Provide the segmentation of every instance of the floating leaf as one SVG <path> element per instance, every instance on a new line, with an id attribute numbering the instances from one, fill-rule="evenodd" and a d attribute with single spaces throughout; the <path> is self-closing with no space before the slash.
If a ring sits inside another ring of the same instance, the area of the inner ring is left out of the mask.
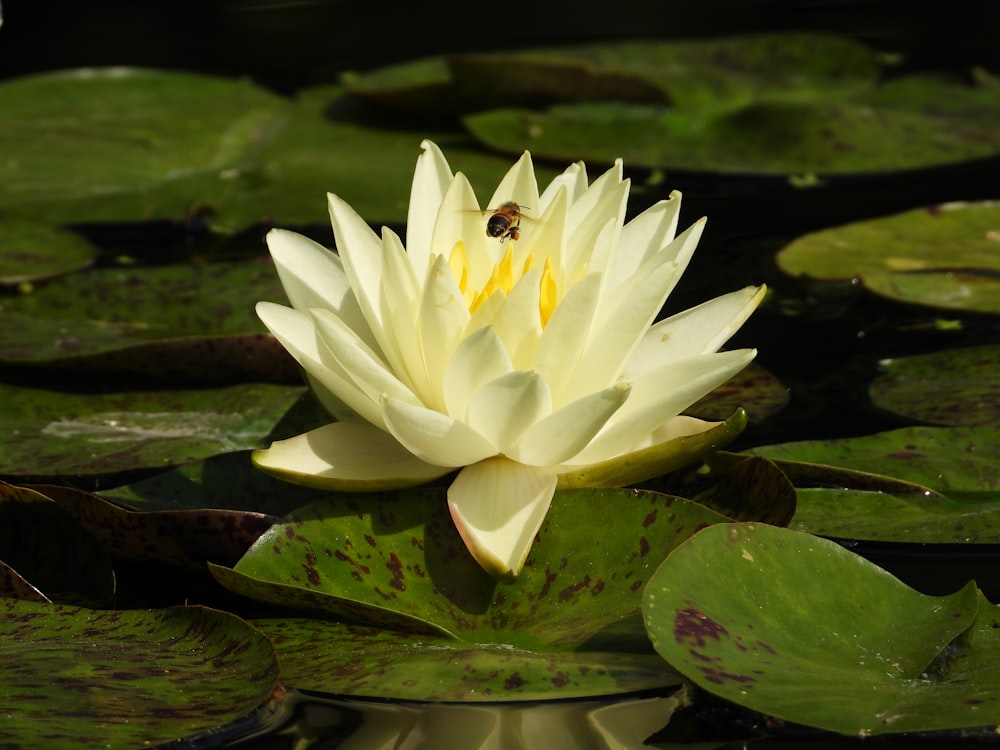
<path id="1" fill-rule="evenodd" d="M 6 216 L 0 218 L 0 285 L 18 285 L 47 279 L 89 266 L 98 255 L 98 249 L 78 234 L 36 220 Z"/>
<path id="2" fill-rule="evenodd" d="M 1000 615 L 977 593 L 974 583 L 945 598 L 923 595 L 835 543 L 811 535 L 757 524 L 723 524 L 704 529 L 675 550 L 653 576 L 645 592 L 644 616 L 655 647 L 672 666 L 701 687 L 728 700 L 778 718 L 847 734 L 864 736 L 892 732 L 923 731 L 992 725 L 1000 722 Z"/>
<path id="3" fill-rule="evenodd" d="M 726 382 L 686 409 L 684 413 L 709 421 L 725 419 L 739 408 L 745 408 L 750 424 L 758 423 L 780 411 L 787 405 L 789 398 L 788 388 L 770 372 L 756 363 L 752 363 Z"/>
<path id="4" fill-rule="evenodd" d="M 582 651 L 536 652 L 496 643 L 477 644 L 302 618 L 276 618 L 251 621 L 273 642 L 282 666 L 281 679 L 301 690 L 385 699 L 446 702 L 524 701 L 575 698 L 664 688 L 679 684 L 678 677 L 655 654 Z"/>
<path id="5" fill-rule="evenodd" d="M 470 557 L 448 513 L 444 487 L 421 490 L 334 496 L 302 508 L 266 532 L 233 570 L 212 566 L 213 573 L 226 588 L 271 603 L 288 605 L 388 628 L 455 637 L 472 642 L 505 643 L 527 650 L 563 650 L 598 641 L 603 630 L 613 629 L 637 612 L 639 592 L 648 575 L 671 548 L 702 526 L 725 518 L 694 503 L 649 492 L 593 489 L 557 492 L 522 573 L 512 584 L 499 584 Z M 587 549 L 587 566 L 571 565 L 581 549 Z"/>
<path id="6" fill-rule="evenodd" d="M 854 223 L 805 235 L 795 240 L 780 251 L 777 257 L 778 266 L 787 274 L 827 280 L 861 279 L 867 288 L 877 294 L 906 303 L 973 312 L 1000 313 L 1000 202 L 956 203 L 913 210 L 887 217 Z"/>
<path id="7" fill-rule="evenodd" d="M 162 469 L 221 453 L 265 447 L 270 429 L 303 393 L 302 387 L 255 384 L 238 385 L 217 389 L 76 394 L 0 384 L 0 400 L 6 404 L 5 430 L 0 436 L 0 476 L 35 481 L 60 478 L 97 477 L 138 470 Z"/>
<path id="8" fill-rule="evenodd" d="M 987 427 L 1000 423 L 1000 346 L 988 345 L 944 350 L 921 355 L 887 359 L 880 362 L 880 373 L 870 386 L 869 393 L 874 404 L 882 409 L 926 422 L 942 425 L 982 426 Z"/>
<path id="9" fill-rule="evenodd" d="M 0 599 L 0 636 L 5 656 L 0 662 L 0 704 L 4 742 L 20 748 L 99 746 L 134 747 L 164 743 L 214 730 L 249 714 L 277 695 L 278 664 L 268 639 L 234 615 L 201 607 L 181 607 L 148 611 L 97 611 Z"/>
<path id="10" fill-rule="evenodd" d="M 94 535 L 51 499 L 33 490 L 0 482 L 0 556 L 11 578 L 10 587 L 0 587 L 0 596 L 17 596 L 26 592 L 32 600 L 42 599 L 61 603 L 96 607 L 108 604 L 115 592 L 115 578 L 110 558 L 106 549 Z M 31 593 L 32 588 L 40 597 Z"/>

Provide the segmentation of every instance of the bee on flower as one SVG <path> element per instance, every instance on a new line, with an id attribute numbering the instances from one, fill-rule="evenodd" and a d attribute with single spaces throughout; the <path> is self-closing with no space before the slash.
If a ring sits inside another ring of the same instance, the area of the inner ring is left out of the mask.
<path id="1" fill-rule="evenodd" d="M 258 302 L 260 319 L 305 370 L 311 387 L 334 421 L 254 453 L 255 465 L 288 481 L 337 490 L 382 490 L 419 485 L 458 470 L 447 491 L 450 514 L 469 551 L 486 570 L 501 578 L 519 574 L 557 487 L 624 486 L 664 473 L 680 439 L 710 430 L 716 424 L 681 415 L 684 409 L 743 369 L 755 355 L 754 349 L 719 351 L 763 299 L 764 287 L 746 287 L 660 321 L 655 318 L 686 267 L 703 230 L 704 219 L 677 235 L 680 194 L 676 192 L 625 224 L 628 189 L 620 161 L 590 184 L 583 163 L 574 163 L 540 192 L 527 151 L 504 176 L 486 206 L 531 206 L 536 220 L 496 234 L 483 230 L 483 212 L 465 175 L 453 173 L 437 145 L 424 141 L 412 184 L 405 241 L 384 227 L 379 235 L 337 195 L 328 198 L 338 254 L 296 233 L 274 229 L 267 243 L 291 306 Z"/>

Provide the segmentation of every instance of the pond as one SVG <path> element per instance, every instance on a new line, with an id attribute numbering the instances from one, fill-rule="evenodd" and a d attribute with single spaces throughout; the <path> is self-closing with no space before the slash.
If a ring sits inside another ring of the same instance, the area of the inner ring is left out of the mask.
<path id="1" fill-rule="evenodd" d="M 794 32 L 762 20 L 715 30 L 694 10 L 674 32 L 647 18 L 653 38 L 638 38 L 619 20 L 599 29 L 584 17 L 556 35 L 543 7 L 516 44 L 437 47 L 417 20 L 390 56 L 344 34 L 332 4 L 208 4 L 198 17 L 154 2 L 141 12 L 110 2 L 123 34 L 74 8 L 43 32 L 38 11 L 5 3 L 0 91 L 0 599 L 1 605 L 0 744 L 19 746 L 574 748 L 947 746 L 994 743 L 1000 718 L 998 477 L 1000 204 L 1000 64 L 978 28 L 928 49 L 929 20 L 916 13 L 904 31 L 864 14 Z M 683 418 L 645 448 L 609 449 L 630 398 L 664 410 L 684 397 Z M 639 305 L 653 305 L 659 337 L 684 352 L 646 378 L 625 333 L 645 331 Z M 338 478 L 295 436 L 337 433 L 337 456 L 356 456 L 363 473 Z M 481 500 L 550 481 L 551 504 L 480 515 Z M 678 213 L 676 228 L 622 231 L 622 237 L 651 237 L 645 256 L 614 249 L 620 220 L 668 223 Z M 544 190 L 575 161 L 584 161 L 592 193 Z M 490 318 L 489 334 L 444 336 L 454 304 L 462 321 Z M 274 60 L 250 47 L 298 35 L 299 56 Z M 46 33 L 59 37 L 75 24 L 85 32 L 42 57 L 29 52 Z M 490 312 L 526 289 L 532 280 L 528 318 Z M 380 23 L 372 9 L 349 8 L 358 36 Z M 336 60 L 321 61 L 322 23 L 340 40 Z M 433 430 L 423 403 L 463 417 Z M 421 248 L 454 229 L 462 238 L 437 255 Z M 438 267 L 459 295 L 432 297 Z M 492 233 L 486 223 L 512 199 L 518 208 Z M 419 277 L 392 263 L 426 252 Z"/>

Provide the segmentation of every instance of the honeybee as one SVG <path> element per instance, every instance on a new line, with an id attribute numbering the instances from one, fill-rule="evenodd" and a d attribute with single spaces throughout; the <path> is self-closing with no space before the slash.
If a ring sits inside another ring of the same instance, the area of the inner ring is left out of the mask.
<path id="1" fill-rule="evenodd" d="M 516 202 L 510 201 L 502 204 L 497 209 L 488 209 L 494 211 L 487 221 L 486 230 L 487 235 L 491 237 L 499 237 L 502 244 L 508 238 L 514 241 L 519 240 L 519 228 L 522 215 L 520 206 Z"/>

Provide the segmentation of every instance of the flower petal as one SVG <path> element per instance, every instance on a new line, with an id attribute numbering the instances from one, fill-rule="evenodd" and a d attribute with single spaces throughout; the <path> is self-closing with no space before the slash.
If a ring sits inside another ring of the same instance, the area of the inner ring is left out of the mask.
<path id="1" fill-rule="evenodd" d="M 510 458 L 519 462 L 542 467 L 560 464 L 580 452 L 603 427 L 615 412 L 624 404 L 630 393 L 631 385 L 624 383 L 619 383 L 570 403 L 531 426 L 513 449 L 505 452 Z"/>
<path id="2" fill-rule="evenodd" d="M 378 303 L 382 271 L 382 252 L 380 238 L 371 228 L 344 200 L 333 194 L 328 194 L 328 205 L 337 247 L 345 272 L 363 313 L 376 339 L 380 340 L 381 311 Z"/>
<path id="3" fill-rule="evenodd" d="M 633 390 L 626 404 L 615 413 L 606 426 L 580 454 L 571 458 L 570 462 L 576 464 L 596 463 L 631 450 L 651 433 L 690 405 L 744 368 L 756 354 L 756 350 L 744 349 L 691 357 L 685 360 L 664 362 L 661 367 L 655 368 L 633 383 Z"/>
<path id="4" fill-rule="evenodd" d="M 353 420 L 359 416 L 377 425 L 381 424 L 381 412 L 377 404 L 357 388 L 353 380 L 339 365 L 319 339 L 313 321 L 308 313 L 270 302 L 258 302 L 256 309 L 259 318 L 308 375 L 310 384 L 323 406 L 336 418 Z"/>
<path id="5" fill-rule="evenodd" d="M 459 288 L 445 257 L 438 255 L 428 269 L 417 319 L 417 329 L 426 376 L 431 392 L 424 400 L 427 404 L 442 410 L 446 408 L 443 390 L 444 386 L 444 374 L 451 357 L 467 327 L 470 316 Z"/>
<path id="6" fill-rule="evenodd" d="M 494 457 L 466 467 L 460 471 L 448 490 L 448 501 L 453 520 L 470 552 L 480 565 L 496 577 L 518 576 L 551 503 L 556 484 L 556 474 L 511 461 L 502 457 Z"/>
<path id="7" fill-rule="evenodd" d="M 411 188 L 406 227 L 406 245 L 408 257 L 419 277 L 429 265 L 434 227 L 443 198 L 453 179 L 452 171 L 446 159 L 435 143 L 425 139 L 421 144 L 422 152 L 418 158 Z"/>
<path id="8" fill-rule="evenodd" d="M 414 333 L 414 322 L 417 318 L 421 294 L 419 284 L 398 236 L 386 227 L 382 230 L 383 264 L 382 288 L 380 296 L 381 314 L 383 324 L 383 348 L 386 359 L 400 379 L 408 385 L 413 392 L 423 399 L 430 399 L 432 391 L 428 384 L 419 342 Z"/>
<path id="9" fill-rule="evenodd" d="M 252 456 L 253 462 L 260 469 L 294 483 L 320 488 L 345 491 L 371 491 L 416 486 L 449 473 L 449 468 L 427 464 L 414 456 L 387 433 L 369 424 L 335 422 L 289 439 L 275 442 L 267 449 L 255 451 Z"/>
<path id="10" fill-rule="evenodd" d="M 470 400 L 465 422 L 477 432 L 492 442 L 500 453 L 508 453 L 528 428 L 551 413 L 551 395 L 548 385 L 540 375 L 531 371 L 516 370 L 505 374 L 485 384 Z"/>
<path id="11" fill-rule="evenodd" d="M 341 257 L 305 236 L 282 229 L 272 229 L 267 234 L 266 241 L 281 283 L 292 307 L 302 310 L 312 307 L 325 307 L 334 311 L 371 345 L 375 340 L 363 315 L 343 268 Z"/>
<path id="12" fill-rule="evenodd" d="M 475 393 L 486 383 L 512 370 L 512 364 L 503 343 L 491 327 L 486 326 L 474 332 L 462 341 L 453 353 L 444 375 L 444 395 L 447 411 L 453 417 L 464 418 L 467 412 L 469 401 Z"/>
<path id="13" fill-rule="evenodd" d="M 658 322 L 648 329 L 629 359 L 621 375 L 622 379 L 631 380 L 668 359 L 680 359 L 717 351 L 742 325 L 762 300 L 766 292 L 766 287 L 749 287 L 721 296 Z"/>
<path id="14" fill-rule="evenodd" d="M 534 170 L 529 152 L 525 151 L 515 164 L 509 169 L 498 185 L 486 207 L 490 209 L 495 209 L 505 202 L 514 201 L 523 209 L 531 213 L 540 212 L 539 194 Z"/>
<path id="15" fill-rule="evenodd" d="M 503 342 L 516 369 L 530 369 L 538 343 L 543 330 L 539 313 L 541 268 L 534 268 L 524 274 L 504 300 L 495 318 L 494 329 Z"/>
<path id="16" fill-rule="evenodd" d="M 675 238 L 682 196 L 680 192 L 673 190 L 667 200 L 661 200 L 634 218 L 624 226 L 615 252 L 608 263 L 606 284 L 615 287 L 634 274 L 642 265 Z"/>
<path id="17" fill-rule="evenodd" d="M 425 462 L 441 466 L 456 467 L 471 464 L 497 454 L 496 446 L 463 422 L 438 411 L 391 398 L 384 398 L 383 403 L 383 417 L 388 430 L 406 449 Z"/>

